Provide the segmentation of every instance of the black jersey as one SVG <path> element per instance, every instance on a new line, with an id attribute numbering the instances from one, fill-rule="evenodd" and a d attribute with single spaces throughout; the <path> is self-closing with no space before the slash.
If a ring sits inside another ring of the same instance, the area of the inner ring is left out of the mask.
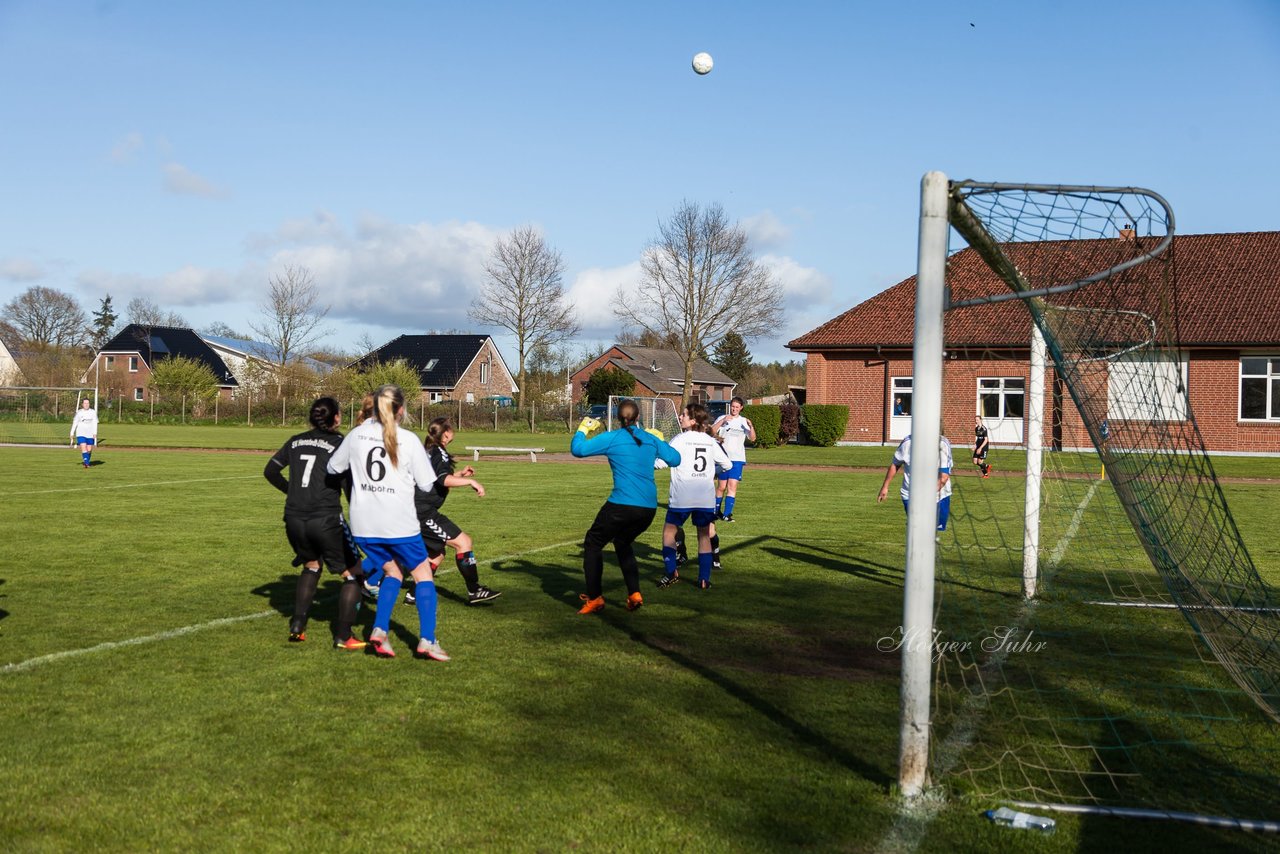
<path id="1" fill-rule="evenodd" d="M 287 495 L 284 515 L 299 518 L 308 518 L 341 512 L 343 476 L 330 474 L 326 469 L 330 458 L 342 442 L 342 433 L 314 429 L 292 436 L 271 458 L 264 469 L 266 479 Z M 286 467 L 290 470 L 287 481 L 280 470 Z"/>
<path id="2" fill-rule="evenodd" d="M 975 436 L 975 450 L 981 449 L 988 435 L 988 429 L 984 426 L 976 426 L 974 430 Z"/>
<path id="3" fill-rule="evenodd" d="M 455 469 L 455 465 L 453 459 L 446 449 L 440 446 L 434 446 L 428 449 L 428 456 L 436 477 L 433 492 L 415 491 L 415 506 L 421 519 L 424 513 L 434 511 L 441 507 L 448 495 L 450 489 L 445 484 L 445 478 L 453 474 Z"/>

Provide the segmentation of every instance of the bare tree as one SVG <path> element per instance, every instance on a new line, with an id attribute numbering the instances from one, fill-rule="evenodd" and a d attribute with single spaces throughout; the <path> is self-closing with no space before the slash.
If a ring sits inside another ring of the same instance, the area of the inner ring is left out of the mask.
<path id="1" fill-rule="evenodd" d="M 277 364 L 283 367 L 300 356 L 322 335 L 328 332 L 321 325 L 330 308 L 319 304 L 319 290 L 311 271 L 304 267 L 286 266 L 284 272 L 271 278 L 268 292 L 261 306 L 262 322 L 249 324 L 262 341 L 276 350 Z"/>
<path id="2" fill-rule="evenodd" d="M 684 363 L 683 401 L 688 402 L 693 388 L 693 363 L 705 350 L 731 331 L 748 340 L 775 331 L 781 324 L 784 316 L 782 287 L 754 257 L 744 229 L 728 222 L 718 203 L 702 209 L 695 203 L 684 201 L 668 221 L 660 224 L 659 234 L 642 255 L 640 287 L 630 293 L 618 292 L 613 313 L 625 322 L 661 340 L 670 341 Z"/>
<path id="3" fill-rule="evenodd" d="M 536 348 L 554 346 L 575 336 L 580 328 L 572 306 L 567 303 L 562 283 L 564 265 L 561 257 L 533 227 L 526 226 L 513 230 L 508 236 L 499 239 L 485 268 L 487 280 L 469 309 L 469 317 L 478 324 L 506 329 L 515 336 L 518 351 L 519 403 L 523 407 L 527 376 L 526 361 Z"/>
<path id="4" fill-rule="evenodd" d="M 26 348 L 38 352 L 79 346 L 85 343 L 89 332 L 85 312 L 71 295 L 48 287 L 33 286 L 7 303 L 0 314 L 0 319 L 9 334 Z"/>
<path id="5" fill-rule="evenodd" d="M 165 312 L 153 301 L 144 297 L 134 297 L 128 304 L 126 308 L 127 322 L 149 328 L 155 326 L 185 328 L 189 326 L 186 320 L 180 315 L 172 311 Z"/>

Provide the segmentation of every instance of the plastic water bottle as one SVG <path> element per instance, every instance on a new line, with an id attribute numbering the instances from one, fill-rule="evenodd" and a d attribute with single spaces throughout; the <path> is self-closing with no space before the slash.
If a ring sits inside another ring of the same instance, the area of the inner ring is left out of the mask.
<path id="1" fill-rule="evenodd" d="M 1043 817 L 1018 811 L 1005 807 L 1002 807 L 984 812 L 986 817 L 997 824 L 1015 828 L 1027 828 L 1039 830 L 1045 833 L 1052 833 L 1057 825 L 1052 818 Z"/>

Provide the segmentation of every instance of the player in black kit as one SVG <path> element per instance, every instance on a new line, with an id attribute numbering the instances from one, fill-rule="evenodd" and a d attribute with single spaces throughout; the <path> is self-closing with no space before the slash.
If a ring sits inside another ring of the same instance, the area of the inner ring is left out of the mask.
<path id="1" fill-rule="evenodd" d="M 424 445 L 437 478 L 433 492 L 415 491 L 415 506 L 425 546 L 434 566 L 438 564 L 444 555 L 446 545 L 454 549 L 456 565 L 468 589 L 467 604 L 477 604 L 493 600 L 502 594 L 479 583 L 476 560 L 470 536 L 440 511 L 451 487 L 469 486 L 482 498 L 485 494 L 483 486 L 472 477 L 474 473 L 470 465 L 455 475 L 455 463 L 446 448 L 455 436 L 449 418 L 439 417 L 429 423 Z"/>
<path id="2" fill-rule="evenodd" d="M 263 477 L 287 495 L 284 516 L 287 538 L 296 555 L 295 564 L 303 567 L 297 582 L 294 611 L 289 626 L 289 642 L 300 642 L 306 640 L 305 629 L 320 577 L 322 562 L 342 577 L 335 628 L 335 647 L 357 651 L 367 645 L 352 636 L 351 628 L 356 616 L 363 576 L 356 548 L 343 518 L 340 498 L 343 490 L 343 476 L 329 474 L 326 466 L 344 437 L 337 429 L 340 422 L 340 405 L 331 397 L 321 397 L 312 406 L 308 417 L 313 429 L 291 437 L 266 464 Z M 288 479 L 281 472 L 285 467 L 289 470 Z"/>
<path id="3" fill-rule="evenodd" d="M 975 416 L 975 445 L 972 460 L 973 464 L 977 466 L 982 473 L 982 478 L 988 478 L 992 467 L 986 463 L 986 458 L 989 444 L 988 437 L 988 429 L 984 426 L 982 416 Z"/>

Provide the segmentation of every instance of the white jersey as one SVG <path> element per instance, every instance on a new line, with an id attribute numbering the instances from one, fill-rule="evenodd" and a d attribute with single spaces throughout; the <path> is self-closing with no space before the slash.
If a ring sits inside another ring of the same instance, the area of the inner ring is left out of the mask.
<path id="1" fill-rule="evenodd" d="M 680 453 L 681 463 L 672 469 L 668 505 L 670 509 L 685 510 L 713 510 L 715 506 L 715 470 L 726 471 L 732 467 L 732 463 L 718 441 L 704 432 L 696 430 L 687 430 L 674 437 L 669 444 Z"/>
<path id="2" fill-rule="evenodd" d="M 730 460 L 734 462 L 746 462 L 745 443 L 749 434 L 748 420 L 743 415 L 733 416 L 726 415 L 721 418 L 715 429 L 716 434 L 723 439 L 723 446 Z"/>
<path id="3" fill-rule="evenodd" d="M 909 499 L 910 493 L 911 463 L 911 436 L 907 435 L 901 442 L 895 452 L 893 459 L 893 464 L 903 467 L 903 478 L 901 490 L 901 496 L 904 501 Z M 953 464 L 952 449 L 949 440 L 943 435 L 940 439 L 940 450 L 939 473 L 950 473 Z M 952 494 L 951 480 L 949 479 L 938 492 L 937 499 L 941 500 Z"/>
<path id="4" fill-rule="evenodd" d="M 436 476 L 423 445 L 411 431 L 397 425 L 398 466 L 392 466 L 385 447 L 381 423 L 372 418 L 355 427 L 343 440 L 328 462 L 327 469 L 336 475 L 351 470 L 353 484 L 350 500 L 350 525 L 353 536 L 372 538 L 401 538 L 421 535 L 414 501 L 415 489 L 431 492 Z"/>
<path id="5" fill-rule="evenodd" d="M 70 438 L 83 437 L 96 439 L 98 427 L 98 416 L 94 408 L 83 409 L 77 410 L 71 426 Z"/>

